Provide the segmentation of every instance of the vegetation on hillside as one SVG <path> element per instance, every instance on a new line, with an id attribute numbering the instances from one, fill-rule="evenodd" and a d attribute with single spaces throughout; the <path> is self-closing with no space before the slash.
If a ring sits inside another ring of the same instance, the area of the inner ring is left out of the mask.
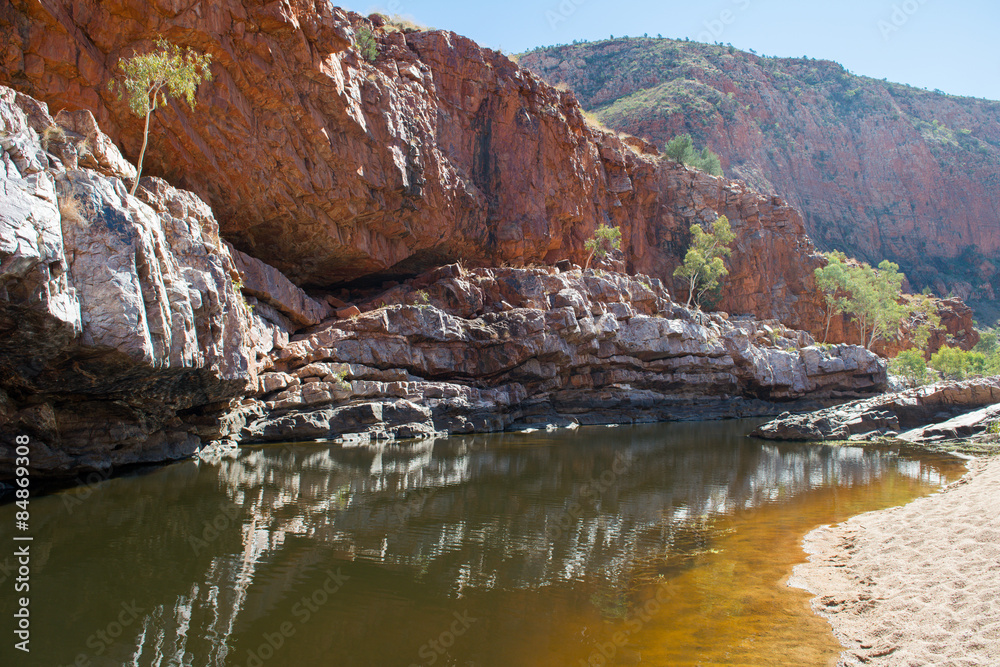
<path id="1" fill-rule="evenodd" d="M 906 276 L 900 272 L 897 264 L 884 260 L 875 268 L 866 263 L 849 261 L 843 252 L 824 253 L 828 264 L 815 270 L 816 284 L 823 296 L 826 309 L 826 333 L 833 315 L 845 313 L 858 328 L 861 342 L 867 350 L 878 340 L 889 340 L 896 337 L 905 320 L 916 317 L 920 320 L 913 328 L 912 334 L 918 348 L 926 347 L 931 329 L 941 324 L 931 299 L 925 295 L 904 295 L 901 288 Z"/>
<path id="2" fill-rule="evenodd" d="M 385 29 L 406 32 L 434 30 L 434 28 L 420 23 L 410 16 L 406 16 L 396 13 L 392 14 L 378 13 L 385 21 Z"/>
<path id="3" fill-rule="evenodd" d="M 699 151 L 695 148 L 694 143 L 690 134 L 682 134 L 669 141 L 664 148 L 663 156 L 672 160 L 703 171 L 715 176 L 722 176 L 723 172 L 719 156 L 706 147 Z"/>
<path id="4" fill-rule="evenodd" d="M 859 154 L 861 168 L 839 158 L 823 138 L 848 131 L 851 137 L 866 137 L 869 146 L 878 146 L 877 136 L 892 124 L 894 137 L 901 133 L 930 152 L 945 179 L 971 174 L 988 183 L 1000 151 L 1000 104 L 949 95 L 855 75 L 837 63 L 806 58 L 774 58 L 738 51 L 725 45 L 652 38 L 622 38 L 550 47 L 525 54 L 522 63 L 553 82 L 569 85 L 584 107 L 611 130 L 627 132 L 661 145 L 684 131 L 700 147 L 718 139 L 720 131 L 736 126 L 756 153 L 726 153 L 727 176 L 744 180 L 753 189 L 781 194 L 796 201 L 790 166 L 813 164 L 820 179 L 851 188 L 866 178 L 864 167 L 870 160 L 891 159 L 893 154 Z M 930 286 L 943 298 L 953 289 L 974 305 L 980 321 L 993 322 L 1000 317 L 1000 307 L 991 295 L 998 287 L 989 267 L 1000 267 L 1000 256 L 980 256 L 972 246 L 957 259 L 929 246 L 916 262 L 912 253 L 896 251 L 902 240 L 887 235 L 876 253 L 902 264 L 912 284 L 919 289 Z M 851 255 L 872 261 L 880 257 L 864 255 L 872 249 L 850 235 L 851 219 L 831 217 L 820 201 L 815 207 L 802 205 L 807 227 L 819 246 L 843 248 Z M 859 195 L 866 220 L 927 215 L 934 202 L 920 202 L 919 192 L 907 191 L 905 197 L 865 199 Z"/>
<path id="5" fill-rule="evenodd" d="M 890 362 L 890 373 L 907 379 L 916 384 L 924 384 L 942 379 L 958 380 L 976 377 L 1000 375 L 1000 347 L 998 343 L 996 330 L 988 329 L 980 331 L 980 341 L 970 352 L 946 345 L 930 356 L 929 362 L 925 360 L 925 354 L 916 350 L 905 350 Z"/>
<path id="6" fill-rule="evenodd" d="M 366 28 L 361 28 L 355 34 L 355 48 L 364 60 L 369 62 L 373 62 L 377 59 L 378 51 L 378 47 L 373 35 L 372 31 Z"/>

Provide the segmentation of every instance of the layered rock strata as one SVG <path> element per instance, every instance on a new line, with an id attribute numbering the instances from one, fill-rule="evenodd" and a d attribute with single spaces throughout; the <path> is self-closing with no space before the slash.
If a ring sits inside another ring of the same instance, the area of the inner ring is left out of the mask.
<path id="1" fill-rule="evenodd" d="M 688 311 L 673 302 L 659 280 L 590 270 L 522 269 L 464 269 L 452 264 L 393 288 L 362 305 L 365 312 L 353 318 L 326 322 L 302 335 L 274 355 L 274 368 L 260 375 L 257 401 L 243 406 L 250 419 L 238 435 L 244 442 L 338 437 L 348 433 L 366 438 L 410 437 L 441 432 L 464 433 L 557 424 L 570 425 L 773 415 L 795 400 L 840 400 L 885 389 L 885 362 L 858 346 L 839 345 L 825 350 L 814 345 L 810 335 L 754 321 Z"/>
<path id="2" fill-rule="evenodd" d="M 11 477 L 15 436 L 30 437 L 32 474 L 39 479 L 185 457 L 209 441 L 229 439 L 247 442 L 342 436 L 405 438 L 443 432 L 489 431 L 533 424 L 623 422 L 771 414 L 780 402 L 839 400 L 884 389 L 885 363 L 862 348 L 844 345 L 821 351 L 807 334 L 744 318 L 694 313 L 675 305 L 659 280 L 580 268 L 478 269 L 445 266 L 349 304 L 331 295 L 307 294 L 271 265 L 227 246 L 206 203 L 153 177 L 143 179 L 135 197 L 126 191 L 135 173 L 86 110 L 49 115 L 46 105 L 0 86 L 0 192 L 0 320 L 5 336 L 0 348 L 0 478 Z"/>
<path id="3" fill-rule="evenodd" d="M 907 442 L 922 443 L 968 436 L 982 431 L 997 420 L 996 404 L 1000 404 L 1000 377 L 960 381 L 948 381 L 848 403 L 810 413 L 797 415 L 785 414 L 757 429 L 754 436 L 777 440 L 822 441 L 826 440 L 869 439 L 896 435 Z"/>

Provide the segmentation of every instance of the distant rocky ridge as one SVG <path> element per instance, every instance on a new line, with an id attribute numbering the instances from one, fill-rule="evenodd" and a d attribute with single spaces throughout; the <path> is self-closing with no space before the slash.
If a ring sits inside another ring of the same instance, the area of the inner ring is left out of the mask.
<path id="1" fill-rule="evenodd" d="M 45 104 L 0 86 L 0 287 L 0 480 L 12 476 L 14 437 L 30 437 L 32 473 L 38 480 L 187 457 L 210 442 L 353 436 L 366 439 L 494 430 L 531 425 L 643 421 L 771 414 L 802 401 L 830 401 L 879 392 L 886 382 L 885 361 L 857 346 L 814 347 L 810 335 L 748 319 L 695 313 L 677 306 L 659 280 L 573 266 L 467 270 L 452 264 L 384 289 L 338 293 L 358 302 L 351 306 L 333 295 L 306 294 L 273 266 L 227 247 L 205 202 L 154 177 L 145 177 L 134 198 L 125 186 L 135 173 L 85 110 L 49 116 Z"/>
<path id="2" fill-rule="evenodd" d="M 582 104 L 609 127 L 649 139 L 661 148 L 672 137 L 685 132 L 721 155 L 726 175 L 744 180 L 753 190 L 781 195 L 803 214 L 806 231 L 824 251 L 836 248 L 876 265 L 883 258 L 898 262 L 917 291 L 928 285 L 941 297 L 953 293 L 973 304 L 982 323 L 995 322 L 1000 312 L 1000 171 L 1000 102 L 958 97 L 852 75 L 836 63 L 821 60 L 764 58 L 731 48 L 665 39 L 632 38 L 547 48 L 523 55 L 519 62 L 550 82 L 572 89 Z"/>

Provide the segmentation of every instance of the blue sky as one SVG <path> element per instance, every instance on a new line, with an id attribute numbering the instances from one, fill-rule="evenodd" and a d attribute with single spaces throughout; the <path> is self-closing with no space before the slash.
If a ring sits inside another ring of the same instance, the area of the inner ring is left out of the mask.
<path id="1" fill-rule="evenodd" d="M 339 5 L 358 12 L 384 11 L 410 16 L 421 23 L 463 34 L 487 46 L 511 52 L 581 39 L 650 35 L 725 43 L 763 54 L 790 57 L 806 56 L 837 61 L 855 73 L 960 95 L 1000 100 L 1000 49 L 996 47 L 1000 21 L 1000 4 L 993 0 L 719 0 L 677 2 L 673 0 L 508 0 L 504 2 L 435 0 L 354 0 Z"/>

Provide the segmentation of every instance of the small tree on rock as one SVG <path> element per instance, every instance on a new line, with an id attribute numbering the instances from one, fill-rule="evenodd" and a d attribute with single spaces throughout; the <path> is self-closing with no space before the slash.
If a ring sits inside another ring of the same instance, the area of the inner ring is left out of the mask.
<path id="1" fill-rule="evenodd" d="M 621 243 L 621 232 L 620 228 L 608 226 L 602 223 L 597 229 L 592 237 L 585 242 L 584 247 L 589 252 L 584 269 L 588 268 L 592 259 L 595 255 L 599 258 L 605 258 L 607 254 L 613 250 L 620 249 Z"/>
<path id="2" fill-rule="evenodd" d="M 705 294 L 718 286 L 721 277 L 729 274 L 722 259 L 732 253 L 729 245 L 736 239 L 726 216 L 720 216 L 713 224 L 710 232 L 706 232 L 698 223 L 691 225 L 692 242 L 685 256 L 684 262 L 674 271 L 674 276 L 683 278 L 688 284 L 689 295 L 686 307 L 690 308 L 693 303 L 699 310 Z"/>
<path id="3" fill-rule="evenodd" d="M 941 318 L 937 311 L 937 305 L 929 295 L 921 294 L 906 297 L 906 308 L 911 314 L 911 329 L 914 345 L 922 354 L 926 351 L 933 330 L 941 327 Z"/>
<path id="4" fill-rule="evenodd" d="M 823 253 L 827 260 L 826 266 L 815 269 L 814 273 L 817 287 L 823 296 L 825 308 L 826 322 L 823 343 L 827 342 L 829 331 L 833 317 L 844 311 L 848 299 L 846 291 L 847 287 L 847 271 L 849 267 L 845 262 L 847 258 L 843 252 L 834 251 L 829 253 Z"/>
<path id="5" fill-rule="evenodd" d="M 138 54 L 121 62 L 120 66 L 124 77 L 116 87 L 114 81 L 109 82 L 109 89 L 115 91 L 120 99 L 125 100 L 132 112 L 145 119 L 143 141 L 137 166 L 137 175 L 129 194 L 134 194 L 137 188 L 142 169 L 142 164 L 148 140 L 150 117 L 158 107 L 166 104 L 168 97 L 179 97 L 184 99 L 192 109 L 195 105 L 195 93 L 199 84 L 204 80 L 212 80 L 210 69 L 211 55 L 199 53 L 190 48 L 184 49 L 161 38 L 156 41 L 154 50 L 145 54 Z"/>
<path id="6" fill-rule="evenodd" d="M 699 169 L 715 176 L 722 176 L 723 172 L 720 159 L 718 155 L 706 147 L 698 151 L 695 146 L 691 135 L 686 133 L 675 137 L 666 144 L 664 148 L 663 156 L 676 162 Z"/>
<path id="7" fill-rule="evenodd" d="M 378 48 L 372 31 L 366 28 L 362 28 L 355 34 L 355 46 L 363 59 L 369 62 L 375 62 L 378 55 Z"/>

